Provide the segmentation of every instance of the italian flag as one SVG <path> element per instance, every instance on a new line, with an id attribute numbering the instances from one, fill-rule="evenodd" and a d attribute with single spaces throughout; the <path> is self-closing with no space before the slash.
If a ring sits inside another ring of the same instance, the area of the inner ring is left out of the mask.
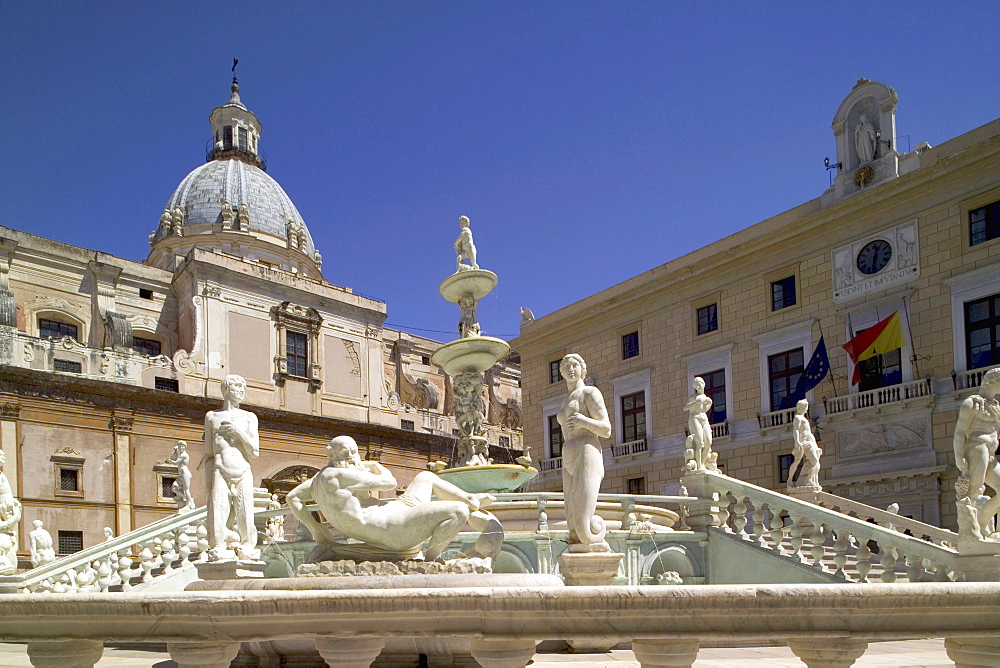
<path id="1" fill-rule="evenodd" d="M 859 362 L 866 360 L 874 356 L 904 347 L 906 342 L 903 332 L 900 314 L 898 310 L 888 317 L 859 334 L 842 346 L 851 358 L 855 365 L 852 381 L 852 385 L 859 383 L 860 379 L 860 373 Z"/>

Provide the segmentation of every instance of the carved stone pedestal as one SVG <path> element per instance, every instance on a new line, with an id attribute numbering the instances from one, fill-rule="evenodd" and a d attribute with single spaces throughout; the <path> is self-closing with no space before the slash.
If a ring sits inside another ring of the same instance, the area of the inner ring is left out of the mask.
<path id="1" fill-rule="evenodd" d="M 28 643 L 27 652 L 33 666 L 44 668 L 91 668 L 101 659 L 103 652 L 103 642 L 93 640 L 70 640 L 68 641 L 45 641 Z"/>
<path id="2" fill-rule="evenodd" d="M 368 668 L 379 655 L 385 645 L 385 638 L 366 638 L 348 639 L 328 637 L 317 637 L 315 642 L 317 650 L 329 666 L 337 666 L 345 668 Z"/>
<path id="3" fill-rule="evenodd" d="M 250 578 L 262 578 L 267 563 L 263 561 L 233 560 L 221 560 L 212 562 L 204 561 L 194 562 L 199 578 L 206 581 L 215 580 L 232 580 Z"/>
<path id="4" fill-rule="evenodd" d="M 681 640 L 635 639 L 632 644 L 633 652 L 636 658 L 643 667 L 654 666 L 688 667 L 692 666 L 697 657 L 699 646 L 698 641 Z"/>
<path id="5" fill-rule="evenodd" d="M 566 585 L 573 586 L 592 586 L 611 585 L 613 577 L 617 574 L 620 563 L 624 557 L 623 553 L 603 552 L 575 553 L 564 552 L 557 559 L 560 571 L 564 578 Z"/>
<path id="6" fill-rule="evenodd" d="M 240 648 L 240 642 L 205 642 L 187 643 L 180 642 L 176 643 L 167 643 L 167 649 L 172 659 L 178 664 L 178 668 L 227 668 L 238 653 Z"/>
<path id="7" fill-rule="evenodd" d="M 789 639 L 788 644 L 789 649 L 810 668 L 849 668 L 867 649 L 868 641 L 848 638 L 825 638 L 811 639 L 797 638 Z"/>
<path id="8" fill-rule="evenodd" d="M 473 638 L 470 642 L 470 648 L 473 658 L 484 668 L 524 668 L 535 653 L 536 641 L 532 639 L 505 639 Z"/>
<path id="9" fill-rule="evenodd" d="M 1000 659 L 1000 635 L 990 637 L 966 637 L 946 638 L 945 647 L 948 657 L 954 662 L 957 668 L 982 668 L 999 665 Z"/>
<path id="10" fill-rule="evenodd" d="M 1000 581 L 1000 555 L 994 554 L 975 555 L 961 554 L 955 558 L 957 570 L 963 574 L 961 579 L 968 582 L 995 582 Z"/>

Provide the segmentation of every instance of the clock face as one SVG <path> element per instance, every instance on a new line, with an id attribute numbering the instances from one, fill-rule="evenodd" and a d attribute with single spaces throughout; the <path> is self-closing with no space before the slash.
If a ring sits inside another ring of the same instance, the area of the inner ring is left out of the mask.
<path id="1" fill-rule="evenodd" d="M 886 240 L 878 239 L 866 244 L 858 254 L 856 262 L 858 270 L 864 274 L 869 275 L 877 273 L 883 269 L 889 262 L 892 256 L 892 247 Z"/>

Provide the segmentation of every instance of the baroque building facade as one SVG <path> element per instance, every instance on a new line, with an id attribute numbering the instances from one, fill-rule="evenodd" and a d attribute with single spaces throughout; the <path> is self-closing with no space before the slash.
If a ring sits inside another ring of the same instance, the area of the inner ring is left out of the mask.
<path id="1" fill-rule="evenodd" d="M 958 403 L 977 387 L 983 371 L 1000 363 L 1000 119 L 936 146 L 920 143 L 910 152 L 899 152 L 895 122 L 897 92 L 882 83 L 861 79 L 840 105 L 832 122 L 837 156 L 832 187 L 817 198 L 534 321 L 522 323 L 520 336 L 511 343 L 522 361 L 526 440 L 541 472 L 532 489 L 540 491 L 560 489 L 561 435 L 556 418 L 565 392 L 557 364 L 566 353 L 580 353 L 587 362 L 589 379 L 604 393 L 614 430 L 602 490 L 609 493 L 677 493 L 683 472 L 687 416 L 684 407 L 695 376 L 701 376 L 714 403 L 710 418 L 720 469 L 734 477 L 772 489 L 785 490 L 791 457 L 794 390 L 821 338 L 829 351 L 830 373 L 806 394 L 822 454 L 821 484 L 827 491 L 881 507 L 898 502 L 901 515 L 955 528 L 953 429 Z M 901 317 L 904 346 L 855 364 L 840 346 L 896 311 Z"/>
<path id="2" fill-rule="evenodd" d="M 140 263 L 0 226 L 0 444 L 7 458 L 4 469 L 24 507 L 20 539 L 22 559 L 32 521 L 42 519 L 63 554 L 104 540 L 104 526 L 119 535 L 175 511 L 172 487 L 178 469 L 167 461 L 177 440 L 188 441 L 197 504 L 205 503 L 202 423 L 205 412 L 220 406 L 220 382 L 230 373 L 247 379 L 246 407 L 260 416 L 261 455 L 253 464 L 257 485 L 281 496 L 325 463 L 325 445 L 333 435 L 349 434 L 358 441 L 362 454 L 390 466 L 403 488 L 427 462 L 451 457 L 456 429 L 449 378 L 428 361 L 440 343 L 385 327 L 387 305 L 326 281 L 321 273 L 322 259 L 303 218 L 280 185 L 268 175 L 259 148 L 261 124 L 241 100 L 235 79 L 230 100 L 211 112 L 212 138 L 205 163 L 186 176 L 171 196 L 150 239 L 150 256 Z M 497 461 L 513 460 L 521 446 L 519 368 L 509 360 L 491 369 L 482 393 L 489 410 L 487 432 Z"/>

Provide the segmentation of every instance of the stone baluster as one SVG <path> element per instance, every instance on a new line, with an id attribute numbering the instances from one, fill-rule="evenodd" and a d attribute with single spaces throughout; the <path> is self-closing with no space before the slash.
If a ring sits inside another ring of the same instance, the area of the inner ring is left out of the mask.
<path id="1" fill-rule="evenodd" d="M 67 640 L 63 641 L 43 641 L 29 642 L 27 646 L 27 653 L 32 665 L 38 668 L 91 668 L 99 661 L 103 653 L 103 642 L 94 640 Z"/>
<path id="2" fill-rule="evenodd" d="M 160 556 L 164 575 L 173 571 L 173 563 L 177 558 L 177 554 L 175 550 L 175 543 L 171 533 L 162 539 Z"/>
<path id="3" fill-rule="evenodd" d="M 674 666 L 679 667 L 692 666 L 698 656 L 699 644 L 697 640 L 639 639 L 634 639 L 632 645 L 633 653 L 643 668 L 657 666 Z"/>
<path id="4" fill-rule="evenodd" d="M 524 668 L 535 653 L 536 641 L 530 639 L 512 638 L 479 638 L 473 637 L 470 642 L 470 648 L 473 658 L 484 668 Z"/>
<path id="5" fill-rule="evenodd" d="M 923 578 L 924 568 L 923 560 L 922 557 L 910 555 L 911 556 L 906 556 L 905 561 L 907 568 L 907 578 L 909 582 L 918 582 Z"/>
<path id="6" fill-rule="evenodd" d="M 784 527 L 784 523 L 782 517 L 785 512 L 782 508 L 769 508 L 770 514 L 770 536 L 772 543 L 772 549 L 778 553 L 783 555 L 787 554 L 787 550 L 783 544 L 785 534 Z"/>
<path id="7" fill-rule="evenodd" d="M 869 582 L 868 575 L 871 569 L 871 551 L 868 545 L 868 539 L 861 536 L 857 537 L 858 547 L 856 554 L 856 566 L 859 576 L 859 582 Z"/>
<path id="8" fill-rule="evenodd" d="M 738 498 L 733 510 L 734 514 L 733 521 L 735 531 L 741 539 L 749 539 L 748 535 L 744 532 L 747 522 L 747 507 L 746 498 L 741 494 Z"/>
<path id="9" fill-rule="evenodd" d="M 200 523 L 196 531 L 197 541 L 197 550 L 199 554 L 203 555 L 208 551 L 209 545 L 207 537 L 207 527 L 204 523 Z"/>
<path id="10" fill-rule="evenodd" d="M 139 555 L 140 567 L 142 571 L 141 582 L 147 582 L 152 579 L 151 572 L 155 565 L 155 559 L 152 547 L 152 541 L 145 541 L 140 544 L 141 548 Z"/>
<path id="11" fill-rule="evenodd" d="M 844 569 L 847 562 L 848 556 L 847 552 L 851 544 L 851 538 L 850 533 L 845 530 L 839 530 L 835 532 L 835 539 L 833 547 L 834 553 L 833 561 L 836 568 L 835 574 L 842 576 L 848 579 Z"/>
<path id="12" fill-rule="evenodd" d="M 867 649 L 868 641 L 842 637 L 831 637 L 829 638 L 792 638 L 788 640 L 788 646 L 791 651 L 810 668 L 848 668 L 854 664 L 856 660 L 862 656 Z"/>
<path id="13" fill-rule="evenodd" d="M 763 507 L 761 503 L 754 503 L 754 509 L 752 514 L 753 530 L 753 542 L 759 546 L 764 546 L 764 539 L 763 537 L 765 532 L 764 513 Z"/>
<path id="14" fill-rule="evenodd" d="M 179 529 L 176 540 L 178 557 L 180 562 L 180 566 L 182 567 L 190 563 L 189 558 L 192 551 L 191 544 L 191 538 L 187 531 L 187 527 Z"/>
<path id="15" fill-rule="evenodd" d="M 537 499 L 537 507 L 538 515 L 537 520 L 538 528 L 538 532 L 543 533 L 548 532 L 547 514 L 546 510 L 547 500 L 544 496 Z"/>
<path id="16" fill-rule="evenodd" d="M 811 548 L 812 563 L 815 568 L 824 571 L 830 570 L 824 565 L 823 560 L 825 553 L 824 545 L 826 536 L 825 531 L 826 527 L 820 521 L 813 523 L 813 532 L 811 536 L 812 550 Z"/>
<path id="17" fill-rule="evenodd" d="M 880 564 L 882 568 L 881 579 L 882 583 L 892 583 L 896 581 L 896 575 L 894 571 L 898 556 L 896 548 L 882 545 L 880 545 L 881 551 L 881 555 Z"/>
<path id="18" fill-rule="evenodd" d="M 348 639 L 332 637 L 317 637 L 315 642 L 317 650 L 329 666 L 336 666 L 346 668 L 369 668 L 381 652 L 385 644 L 385 638 L 366 638 Z"/>
<path id="19" fill-rule="evenodd" d="M 128 591 L 132 588 L 131 579 L 133 576 L 132 566 L 133 562 L 131 555 L 131 546 L 126 546 L 118 551 L 117 570 L 123 592 Z"/>
<path id="20" fill-rule="evenodd" d="M 188 643 L 178 642 L 176 643 L 167 643 L 167 649 L 172 659 L 178 664 L 178 668 L 228 668 L 233 659 L 237 656 L 240 646 L 240 642 L 204 642 Z"/>
<path id="21" fill-rule="evenodd" d="M 790 542 L 792 546 L 793 555 L 801 564 L 806 562 L 802 549 L 804 538 L 801 523 L 801 517 L 790 515 L 791 524 L 790 527 Z"/>
<path id="22" fill-rule="evenodd" d="M 97 582 L 100 593 L 107 593 L 113 581 L 114 571 L 112 567 L 110 557 L 101 561 L 98 568 L 98 580 Z"/>

